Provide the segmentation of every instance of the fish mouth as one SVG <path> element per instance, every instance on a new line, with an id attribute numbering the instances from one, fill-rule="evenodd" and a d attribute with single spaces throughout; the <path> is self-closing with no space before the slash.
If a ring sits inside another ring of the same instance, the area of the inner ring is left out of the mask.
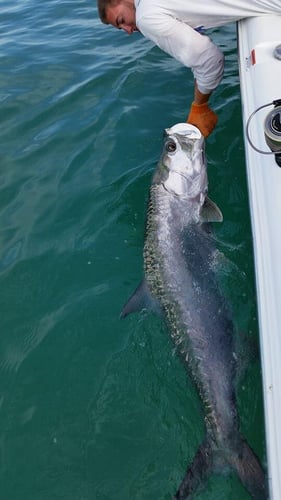
<path id="1" fill-rule="evenodd" d="M 181 122 L 176 124 L 169 128 L 164 129 L 164 134 L 165 138 L 167 136 L 174 135 L 182 137 L 183 136 L 187 137 L 189 139 L 200 139 L 203 137 L 199 129 L 195 126 L 189 123 L 185 122 Z"/>

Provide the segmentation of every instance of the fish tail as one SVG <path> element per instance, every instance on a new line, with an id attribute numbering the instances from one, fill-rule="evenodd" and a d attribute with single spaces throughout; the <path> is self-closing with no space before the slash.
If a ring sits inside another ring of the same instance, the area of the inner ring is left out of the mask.
<path id="1" fill-rule="evenodd" d="M 188 468 L 184 478 L 181 483 L 174 497 L 174 500 L 184 500 L 191 497 L 194 492 L 198 490 L 211 474 L 213 465 L 213 452 L 211 444 L 207 436 L 198 449 L 192 463 Z"/>
<path id="2" fill-rule="evenodd" d="M 231 445 L 228 451 L 224 450 L 214 449 L 212 440 L 208 434 L 199 447 L 191 465 L 189 466 L 185 475 L 174 497 L 174 500 L 184 500 L 191 499 L 195 493 L 206 485 L 206 481 L 214 470 L 218 471 L 218 467 L 223 469 L 223 464 L 227 464 L 235 471 L 243 485 L 249 493 L 253 500 L 268 500 L 267 483 L 264 472 L 259 460 L 244 438 L 238 434 L 234 449 Z"/>
<path id="3" fill-rule="evenodd" d="M 258 458 L 245 439 L 242 436 L 239 446 L 239 452 L 230 454 L 227 461 L 236 472 L 241 482 L 254 500 L 265 500 L 268 498 L 267 483 L 264 471 Z"/>

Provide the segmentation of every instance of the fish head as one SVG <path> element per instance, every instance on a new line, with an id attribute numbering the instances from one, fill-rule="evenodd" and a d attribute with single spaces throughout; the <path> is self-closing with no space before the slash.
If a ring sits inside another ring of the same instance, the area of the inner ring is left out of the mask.
<path id="1" fill-rule="evenodd" d="M 164 141 L 164 145 L 162 154 L 155 177 L 155 182 L 162 184 L 166 190 L 172 194 L 183 198 L 196 199 L 202 199 L 203 204 L 207 190 L 207 173 L 205 155 L 205 141 L 203 136 L 198 128 L 188 123 L 179 123 L 169 128 L 165 129 Z"/>

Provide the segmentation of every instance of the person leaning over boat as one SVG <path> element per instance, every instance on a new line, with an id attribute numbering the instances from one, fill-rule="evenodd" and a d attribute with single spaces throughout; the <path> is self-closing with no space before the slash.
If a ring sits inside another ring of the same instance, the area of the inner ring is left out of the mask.
<path id="1" fill-rule="evenodd" d="M 208 105 L 209 98 L 220 82 L 223 76 L 224 58 L 222 53 L 209 37 L 202 34 L 203 30 L 216 27 L 248 17 L 270 14 L 281 14 L 281 0 L 142 0 L 98 0 L 99 15 L 102 22 L 123 30 L 129 34 L 139 30 L 147 38 L 151 40 L 164 51 L 192 70 L 195 82 L 194 98 L 186 121 L 197 126 L 206 138 L 217 124 L 217 115 Z"/>

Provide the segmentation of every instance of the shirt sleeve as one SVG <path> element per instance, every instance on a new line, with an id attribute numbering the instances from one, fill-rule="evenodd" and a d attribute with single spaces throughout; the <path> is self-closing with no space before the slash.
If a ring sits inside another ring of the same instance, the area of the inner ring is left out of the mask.
<path id="1" fill-rule="evenodd" d="M 187 24 L 169 15 L 157 12 L 156 15 L 150 12 L 137 18 L 137 27 L 144 36 L 151 40 L 164 51 L 169 54 L 187 67 L 191 68 L 197 83 L 200 92 L 204 94 L 208 94 L 216 88 L 222 79 L 224 67 L 224 58 L 222 53 L 216 45 L 206 36 L 199 33 Z"/>

